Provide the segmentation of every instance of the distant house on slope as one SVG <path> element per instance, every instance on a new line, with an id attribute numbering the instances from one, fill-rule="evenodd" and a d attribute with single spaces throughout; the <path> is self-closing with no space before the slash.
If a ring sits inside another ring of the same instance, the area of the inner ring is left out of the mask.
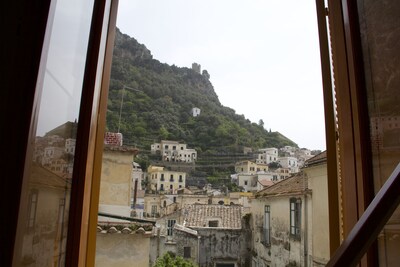
<path id="1" fill-rule="evenodd" d="M 187 144 L 182 144 L 176 141 L 166 140 L 161 140 L 161 143 L 153 143 L 151 146 L 151 154 L 155 154 L 159 153 L 162 157 L 162 161 L 173 162 L 194 163 L 197 159 L 197 152 L 195 149 L 191 149 L 187 148 Z"/>
<path id="2" fill-rule="evenodd" d="M 200 108 L 195 107 L 191 109 L 191 113 L 193 117 L 195 117 L 199 116 L 201 112 Z"/>

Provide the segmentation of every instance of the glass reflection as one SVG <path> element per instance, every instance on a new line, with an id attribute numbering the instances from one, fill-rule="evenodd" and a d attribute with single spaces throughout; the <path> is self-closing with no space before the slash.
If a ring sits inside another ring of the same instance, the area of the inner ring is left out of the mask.
<path id="1" fill-rule="evenodd" d="M 45 66 L 40 66 L 45 70 L 33 157 L 28 184 L 28 194 L 21 201 L 26 204 L 26 215 L 22 214 L 20 218 L 26 217 L 25 230 L 18 229 L 22 240 L 20 258 L 15 260 L 17 266 L 64 266 L 70 196 L 77 131 L 77 119 L 79 115 L 79 110 L 90 27 L 93 1 L 65 0 L 56 1 L 54 21 L 49 23 L 47 33 L 50 37 L 49 50 L 42 55 L 46 58 Z"/>
<path id="2" fill-rule="evenodd" d="M 385 2 L 358 0 L 361 36 L 366 78 L 366 84 L 370 122 L 370 128 L 373 159 L 373 172 L 375 193 L 380 189 L 400 161 L 400 111 L 399 98 L 400 76 L 399 69 L 400 55 L 398 51 L 400 36 L 400 21 L 398 17 L 400 10 L 400 3 L 396 1 Z M 400 210 L 397 209 L 378 237 L 379 259 L 379 266 L 400 266 L 400 259 L 397 254 L 400 248 Z"/>

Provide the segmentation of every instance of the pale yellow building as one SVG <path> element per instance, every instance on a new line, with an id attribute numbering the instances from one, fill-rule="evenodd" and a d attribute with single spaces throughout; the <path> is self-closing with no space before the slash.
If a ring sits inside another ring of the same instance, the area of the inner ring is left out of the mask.
<path id="1" fill-rule="evenodd" d="M 255 174 L 258 172 L 267 172 L 268 170 L 268 165 L 264 164 L 259 164 L 249 161 L 240 161 L 242 162 L 237 162 L 235 165 L 235 172 L 238 173 Z"/>
<path id="2" fill-rule="evenodd" d="M 156 166 L 149 166 L 147 172 L 147 179 L 148 185 L 150 190 L 155 191 L 162 193 L 167 193 L 172 194 L 176 193 L 177 190 L 181 188 L 185 188 L 186 180 L 186 173 L 184 172 L 165 170 L 164 167 Z"/>
<path id="3" fill-rule="evenodd" d="M 103 152 L 102 169 L 99 200 L 99 212 L 109 213 L 109 214 L 124 216 L 130 217 L 131 205 L 132 171 L 133 173 L 132 164 L 135 155 L 139 152 L 136 148 L 121 146 L 110 146 L 106 145 Z M 99 221 L 115 221 L 117 220 L 99 216 Z"/>

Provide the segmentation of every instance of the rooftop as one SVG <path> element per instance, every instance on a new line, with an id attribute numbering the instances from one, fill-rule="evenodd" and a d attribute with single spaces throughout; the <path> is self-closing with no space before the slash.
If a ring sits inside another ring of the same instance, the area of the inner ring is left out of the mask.
<path id="1" fill-rule="evenodd" d="M 305 161 L 305 165 L 306 167 L 309 166 L 317 165 L 323 163 L 325 163 L 327 160 L 327 155 L 326 151 L 325 151 Z"/>
<path id="2" fill-rule="evenodd" d="M 265 187 L 274 185 L 275 184 L 274 181 L 269 180 L 265 179 L 263 180 L 258 180 L 258 181 L 261 185 Z"/>
<path id="3" fill-rule="evenodd" d="M 289 195 L 293 194 L 302 193 L 308 188 L 307 180 L 304 175 L 300 172 L 291 177 L 290 177 L 279 182 L 256 193 L 256 197 L 276 196 L 285 195 Z"/>
<path id="4" fill-rule="evenodd" d="M 240 206 L 208 205 L 195 204 L 191 205 L 187 205 L 182 209 L 182 213 L 185 219 L 185 226 L 193 228 L 200 227 L 208 227 L 208 221 L 211 220 L 216 219 L 219 221 L 218 228 L 235 229 L 241 229 L 242 225 L 241 223 L 242 215 L 242 207 Z"/>

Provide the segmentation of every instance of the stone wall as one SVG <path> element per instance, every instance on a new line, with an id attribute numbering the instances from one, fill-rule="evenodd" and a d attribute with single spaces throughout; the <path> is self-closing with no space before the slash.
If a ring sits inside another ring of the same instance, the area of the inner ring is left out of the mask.
<path id="1" fill-rule="evenodd" d="M 236 267 L 250 266 L 251 254 L 251 236 L 250 231 L 246 230 L 220 229 L 216 228 L 205 228 L 201 229 L 197 229 L 200 236 L 199 245 L 200 243 L 199 256 L 200 267 L 214 267 L 216 263 L 236 263 Z"/>
<path id="2" fill-rule="evenodd" d="M 101 233 L 97 233 L 96 248 L 96 259 L 95 267 L 129 267 L 133 266 L 138 267 L 149 267 L 150 241 L 150 236 L 146 234 L 140 234 L 106 233 Z"/>

